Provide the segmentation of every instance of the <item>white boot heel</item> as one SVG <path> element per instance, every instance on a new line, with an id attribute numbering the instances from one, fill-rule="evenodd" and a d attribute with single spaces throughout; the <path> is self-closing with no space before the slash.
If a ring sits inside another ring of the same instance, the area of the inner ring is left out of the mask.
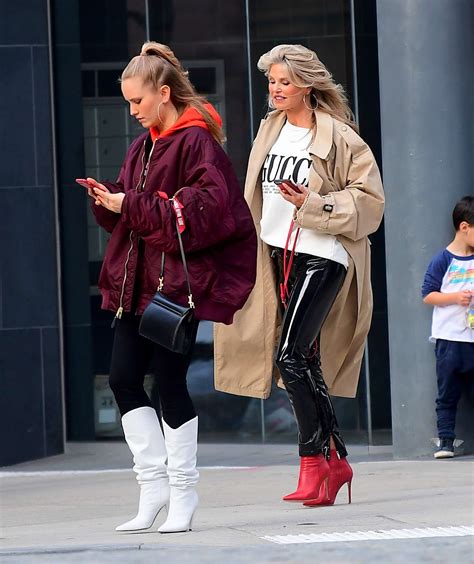
<path id="1" fill-rule="evenodd" d="M 198 423 L 198 418 L 196 417 L 175 430 L 171 428 L 163 421 L 166 446 L 168 454 L 168 472 L 170 488 L 170 501 L 167 521 L 157 530 L 161 533 L 187 532 L 191 530 L 193 518 L 198 504 L 198 495 L 195 489 L 199 476 L 196 466 Z"/>
<path id="2" fill-rule="evenodd" d="M 149 529 L 153 524 L 158 514 L 169 502 L 169 482 L 166 467 L 167 454 L 163 435 L 156 412 L 153 408 L 147 406 L 127 412 L 122 418 L 122 424 L 127 443 L 133 455 L 134 465 L 133 469 L 137 474 L 136 478 L 140 486 L 140 498 L 138 512 L 135 518 L 116 527 L 115 531 L 136 531 Z"/>
<path id="3" fill-rule="evenodd" d="M 192 524 L 196 509 L 198 505 L 198 496 L 195 490 L 187 490 L 181 491 L 173 489 L 171 490 L 170 503 L 170 508 L 166 522 L 158 529 L 160 533 L 167 533 L 186 532 L 192 530 Z"/>

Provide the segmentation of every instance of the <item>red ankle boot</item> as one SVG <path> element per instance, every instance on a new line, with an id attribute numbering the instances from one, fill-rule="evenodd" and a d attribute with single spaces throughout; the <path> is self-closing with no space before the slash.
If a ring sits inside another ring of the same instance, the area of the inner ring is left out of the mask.
<path id="1" fill-rule="evenodd" d="M 304 456 L 300 457 L 300 470 L 297 491 L 283 497 L 283 501 L 299 502 L 317 499 L 328 499 L 328 480 L 330 469 L 326 460 L 322 454 L 314 456 Z"/>
<path id="2" fill-rule="evenodd" d="M 328 496 L 326 497 L 322 495 L 318 498 L 304 503 L 305 506 L 333 505 L 340 488 L 347 483 L 348 487 L 348 493 L 349 505 L 351 502 L 351 484 L 353 476 L 353 471 L 346 459 L 347 458 L 339 458 L 336 450 L 331 449 L 330 454 L 329 465 L 330 471 L 328 483 Z"/>

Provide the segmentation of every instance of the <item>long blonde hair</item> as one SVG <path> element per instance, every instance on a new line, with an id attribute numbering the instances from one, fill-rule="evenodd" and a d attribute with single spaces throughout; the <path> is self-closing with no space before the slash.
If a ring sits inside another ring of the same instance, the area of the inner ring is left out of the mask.
<path id="1" fill-rule="evenodd" d="M 180 115 L 188 107 L 193 107 L 200 112 L 211 134 L 219 143 L 223 143 L 223 133 L 219 125 L 211 116 L 205 105 L 207 101 L 201 96 L 197 94 L 188 77 L 188 73 L 183 67 L 170 48 L 166 45 L 155 42 L 147 42 L 142 45 L 140 55 L 133 57 L 123 71 L 121 77 L 121 81 L 137 76 L 141 77 L 144 84 L 149 85 L 156 90 L 163 85 L 168 85 L 170 89 L 170 99 Z"/>
<path id="2" fill-rule="evenodd" d="M 335 82 L 331 74 L 317 56 L 315 52 L 301 45 L 284 44 L 276 46 L 259 58 L 257 68 L 268 76 L 271 66 L 275 64 L 283 64 L 287 67 L 289 80 L 294 85 L 300 88 L 312 88 L 309 97 L 309 104 L 313 111 L 313 123 L 316 119 L 315 114 L 316 109 L 327 113 L 350 126 L 356 131 L 358 130 L 343 87 Z M 273 107 L 272 101 L 269 97 L 269 107 Z"/>

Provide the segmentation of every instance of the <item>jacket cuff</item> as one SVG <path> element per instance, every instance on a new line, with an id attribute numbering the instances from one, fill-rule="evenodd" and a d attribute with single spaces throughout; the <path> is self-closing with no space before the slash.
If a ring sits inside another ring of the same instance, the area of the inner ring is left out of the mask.
<path id="1" fill-rule="evenodd" d="M 129 207 L 130 201 L 129 193 L 126 193 L 126 194 L 122 202 L 122 206 L 120 218 L 123 223 L 129 228 L 133 230 L 133 226 L 130 225 L 130 211 Z"/>
<path id="2" fill-rule="evenodd" d="M 335 200 L 332 194 L 328 194 L 324 196 L 320 196 L 319 194 L 312 192 L 308 196 L 302 206 L 296 210 L 294 217 L 295 222 L 299 227 L 314 229 L 323 231 L 327 230 L 329 221 L 332 213 L 335 211 Z"/>

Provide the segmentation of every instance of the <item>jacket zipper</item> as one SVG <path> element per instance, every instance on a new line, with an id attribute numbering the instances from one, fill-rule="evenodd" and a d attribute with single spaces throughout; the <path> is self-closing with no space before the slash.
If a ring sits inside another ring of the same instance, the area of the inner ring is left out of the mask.
<path id="1" fill-rule="evenodd" d="M 145 156 L 145 151 L 146 139 L 143 143 L 142 165 L 141 171 L 137 185 L 135 188 L 136 191 L 138 191 L 141 183 L 142 183 L 142 178 L 144 170 L 144 166 L 145 166 L 144 162 Z"/>
<path id="2" fill-rule="evenodd" d="M 112 328 L 116 325 L 116 320 L 122 318 L 123 310 L 123 299 L 127 277 L 128 275 L 127 269 L 132 250 L 133 250 L 133 231 L 131 231 L 129 237 L 130 241 L 130 245 L 124 267 L 124 275 L 121 292 L 119 300 L 119 306 L 117 310 L 111 326 Z M 155 143 L 154 141 L 145 166 L 144 163 L 145 151 L 142 156 L 142 167 L 138 184 L 135 189 L 137 191 L 142 191 L 144 190 L 149 167 L 150 161 L 154 149 Z M 143 143 L 145 148 L 146 139 Z"/>

